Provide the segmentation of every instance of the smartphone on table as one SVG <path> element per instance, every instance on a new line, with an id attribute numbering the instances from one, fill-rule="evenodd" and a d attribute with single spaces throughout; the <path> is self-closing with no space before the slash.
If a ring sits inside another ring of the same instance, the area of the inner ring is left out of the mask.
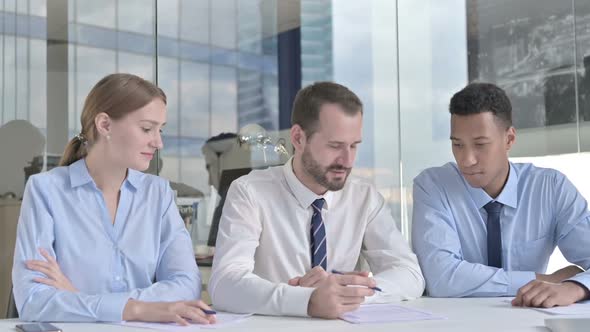
<path id="1" fill-rule="evenodd" d="M 20 324 L 16 325 L 16 327 L 17 331 L 22 332 L 63 332 L 61 328 L 59 328 L 52 324 L 48 323 L 31 323 L 29 324 Z"/>

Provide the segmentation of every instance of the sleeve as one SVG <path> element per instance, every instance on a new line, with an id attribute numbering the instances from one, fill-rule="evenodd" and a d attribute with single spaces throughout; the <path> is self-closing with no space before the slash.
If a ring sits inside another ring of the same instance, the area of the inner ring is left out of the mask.
<path id="1" fill-rule="evenodd" d="M 164 192 L 163 206 L 161 219 L 162 225 L 162 231 L 160 239 L 160 250 L 156 273 L 156 282 L 149 287 L 142 289 L 136 289 L 130 292 L 130 298 L 142 301 L 174 301 L 199 299 L 201 294 L 201 279 L 195 258 L 191 239 L 178 210 L 174 200 L 174 193 L 166 180 Z"/>
<path id="2" fill-rule="evenodd" d="M 432 179 L 423 173 L 414 180 L 413 195 L 414 201 L 412 227 L 412 243 L 426 279 L 426 288 L 429 295 L 435 297 L 479 297 L 514 296 L 520 287 L 535 279 L 535 273 L 531 271 L 509 271 L 481 264 L 469 262 L 463 259 L 463 250 L 454 219 L 444 202 L 442 195 Z"/>
<path id="3" fill-rule="evenodd" d="M 38 248 L 45 248 L 55 257 L 53 246 L 55 240 L 54 231 L 54 219 L 51 213 L 50 204 L 47 193 L 43 191 L 43 186 L 35 175 L 28 180 L 25 190 L 18 223 L 12 275 L 14 295 L 20 319 L 27 321 L 121 321 L 123 309 L 129 298 L 127 293 L 116 293 L 93 295 L 58 290 L 52 287 L 34 282 L 32 278 L 45 276 L 41 273 L 26 269 L 25 261 L 34 259 L 43 260 L 42 256 L 38 253 Z"/>
<path id="4" fill-rule="evenodd" d="M 262 227 L 260 218 L 256 207 L 247 191 L 246 184 L 238 179 L 231 184 L 223 210 L 223 214 L 220 222 L 209 290 L 214 306 L 221 310 L 240 313 L 251 313 L 271 315 L 307 316 L 307 307 L 313 288 L 299 287 L 290 286 L 284 283 L 274 283 L 253 274 L 255 253 L 258 246 Z"/>
<path id="5" fill-rule="evenodd" d="M 562 173 L 557 173 L 555 180 L 554 200 L 555 204 L 555 216 L 557 224 L 556 232 L 557 244 L 565 258 L 570 262 L 580 266 L 586 271 L 575 276 L 567 280 L 576 282 L 590 290 L 590 254 L 590 247 L 581 244 L 586 243 L 590 235 L 590 213 L 587 202 L 570 181 Z"/>
<path id="6" fill-rule="evenodd" d="M 383 197 L 375 190 L 376 206 L 370 217 L 365 233 L 361 253 L 369 265 L 375 280 L 383 292 L 376 292 L 374 296 L 367 298 L 367 303 L 385 303 L 395 301 L 413 299 L 421 296 L 424 290 L 425 282 L 416 256 L 396 226 L 390 210 L 387 206 Z"/>

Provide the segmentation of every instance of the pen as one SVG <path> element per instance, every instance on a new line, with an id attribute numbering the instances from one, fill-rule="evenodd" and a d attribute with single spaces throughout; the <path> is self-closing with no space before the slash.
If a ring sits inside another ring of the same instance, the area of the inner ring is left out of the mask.
<path id="1" fill-rule="evenodd" d="M 368 287 L 376 291 L 382 292 L 382 289 L 378 287 Z M 332 273 L 342 275 L 345 274 L 341 272 L 336 270 L 332 270 Z"/>
<path id="2" fill-rule="evenodd" d="M 217 312 L 213 310 L 201 309 L 205 314 L 210 315 L 215 315 L 216 313 Z"/>

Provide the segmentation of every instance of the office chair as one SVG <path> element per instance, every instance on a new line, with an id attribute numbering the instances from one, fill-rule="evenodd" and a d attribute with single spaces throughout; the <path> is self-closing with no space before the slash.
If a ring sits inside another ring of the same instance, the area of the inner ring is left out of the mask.
<path id="1" fill-rule="evenodd" d="M 17 308 L 15 303 L 13 294 L 12 287 L 11 287 L 6 314 L 6 319 L 15 318 L 19 318 Z"/>

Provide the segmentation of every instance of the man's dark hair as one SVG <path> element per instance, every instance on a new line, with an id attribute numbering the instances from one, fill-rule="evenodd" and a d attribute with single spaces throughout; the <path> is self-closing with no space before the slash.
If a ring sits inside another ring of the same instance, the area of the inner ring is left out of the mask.
<path id="1" fill-rule="evenodd" d="M 512 126 L 512 110 L 511 103 L 504 90 L 493 84 L 489 83 L 471 83 L 460 91 L 453 95 L 450 102 L 449 110 L 451 114 L 462 115 L 469 115 L 487 112 L 491 112 L 495 117 L 498 120 L 508 128 Z"/>
<path id="2" fill-rule="evenodd" d="M 291 125 L 297 124 L 302 128 L 308 138 L 318 129 L 318 125 L 320 109 L 323 105 L 332 103 L 340 105 L 348 115 L 356 115 L 359 111 L 362 115 L 362 103 L 356 94 L 343 85 L 331 82 L 317 82 L 300 90 L 297 94 L 294 101 L 291 117 Z"/>

